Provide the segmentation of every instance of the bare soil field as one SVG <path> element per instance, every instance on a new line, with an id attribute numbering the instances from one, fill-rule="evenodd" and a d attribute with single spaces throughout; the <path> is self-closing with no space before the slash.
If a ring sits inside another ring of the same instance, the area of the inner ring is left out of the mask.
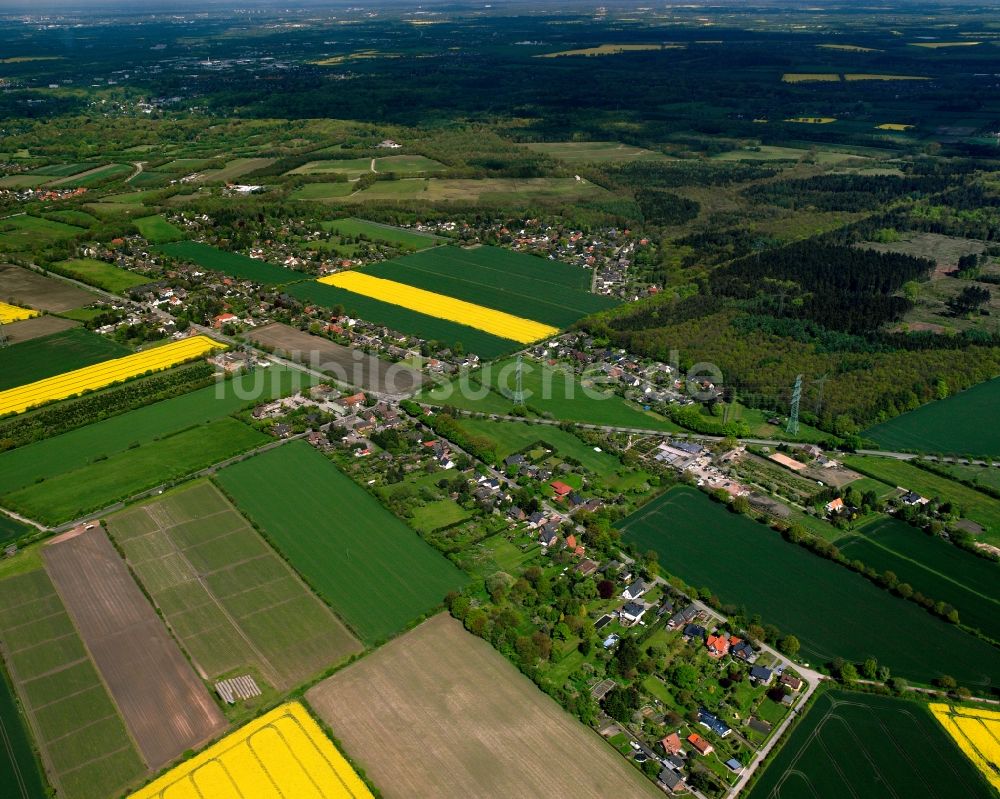
<path id="1" fill-rule="evenodd" d="M 254 665 L 274 687 L 285 691 L 364 648 L 215 487 L 207 481 L 196 481 L 151 501 L 128 508 L 108 519 L 108 528 L 137 577 L 204 678 L 213 678 Z"/>
<path id="2" fill-rule="evenodd" d="M 78 326 L 77 322 L 57 316 L 43 315 L 8 324 L 3 326 L 3 332 L 9 344 L 14 344 L 64 331 L 70 328 Z"/>
<path id="3" fill-rule="evenodd" d="M 499 796 L 553 798 L 662 797 L 661 793 L 593 732 L 577 722 L 484 641 L 465 631 L 459 622 L 442 613 L 314 687 L 305 695 L 314 709 L 331 728 L 349 756 L 362 766 L 387 799 L 432 795 L 438 799 L 494 798 Z"/>
<path id="4" fill-rule="evenodd" d="M 319 336 L 314 336 L 281 323 L 274 323 L 253 331 L 249 335 L 258 344 L 273 348 L 280 354 L 318 370 L 334 375 L 340 380 L 362 389 L 398 394 L 411 393 L 421 386 L 423 378 L 420 372 L 404 365 L 386 362 L 361 351 L 337 344 Z"/>
<path id="5" fill-rule="evenodd" d="M 0 264 L 0 298 L 18 305 L 58 313 L 81 307 L 100 299 L 95 295 L 63 281 L 47 277 L 27 269 L 8 264 Z"/>
<path id="6" fill-rule="evenodd" d="M 188 749 L 197 747 L 223 730 L 227 722 L 131 576 L 103 529 L 99 527 L 54 538 L 43 550 L 46 567 L 150 769 L 157 770 Z"/>

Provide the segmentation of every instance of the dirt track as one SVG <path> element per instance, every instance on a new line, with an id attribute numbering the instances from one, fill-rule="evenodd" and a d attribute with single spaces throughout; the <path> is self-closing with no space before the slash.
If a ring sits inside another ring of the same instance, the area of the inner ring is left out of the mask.
<path id="1" fill-rule="evenodd" d="M 50 576 L 86 644 L 147 763 L 154 772 L 189 748 L 194 748 L 220 732 L 226 725 L 225 719 L 133 579 L 102 528 L 98 527 L 74 536 L 63 536 L 44 548 L 44 559 Z"/>
<path id="2" fill-rule="evenodd" d="M 594 732 L 580 724 L 529 681 L 487 643 L 465 631 L 460 623 L 443 613 L 309 690 L 307 699 L 344 746 L 347 754 L 358 762 L 387 799 L 433 796 L 437 799 L 492 799 L 496 797 L 600 799 L 663 796 L 660 792 L 633 769 Z"/>
<path id="3" fill-rule="evenodd" d="M 337 344 L 319 336 L 314 336 L 280 323 L 274 323 L 253 331 L 249 335 L 253 341 L 275 349 L 278 353 L 317 370 L 334 375 L 339 380 L 362 389 L 395 394 L 409 394 L 416 390 L 423 378 L 420 372 L 400 364 L 389 363 L 355 349 Z"/>

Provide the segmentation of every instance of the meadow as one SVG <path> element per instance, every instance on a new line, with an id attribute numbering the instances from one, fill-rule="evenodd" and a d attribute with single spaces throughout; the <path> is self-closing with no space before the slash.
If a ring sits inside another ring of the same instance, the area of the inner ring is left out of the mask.
<path id="1" fill-rule="evenodd" d="M 63 188 L 91 187 L 113 179 L 125 177 L 134 171 L 134 167 L 130 164 L 115 163 L 104 165 L 67 177 L 56 180 L 48 184 L 52 187 Z"/>
<path id="2" fill-rule="evenodd" d="M 128 355 L 131 351 L 111 339 L 88 331 L 82 328 L 74 328 L 65 331 L 19 343 L 0 350 L 0 392 L 8 390 L 108 360 Z"/>
<path id="3" fill-rule="evenodd" d="M 471 797 L 574 797 L 578 799 L 606 799 L 610 797 L 663 797 L 662 793 L 590 730 L 566 712 L 486 642 L 465 631 L 460 622 L 442 613 L 310 689 L 305 697 L 343 746 L 387 797 L 435 797 L 439 799 L 467 799 Z"/>
<path id="4" fill-rule="evenodd" d="M 135 219 L 131 221 L 143 237 L 153 244 L 163 244 L 180 240 L 184 238 L 184 232 L 158 214 Z"/>
<path id="5" fill-rule="evenodd" d="M 492 178 L 470 179 L 414 178 L 395 180 L 382 180 L 345 198 L 349 202 L 415 200 L 431 202 L 464 202 L 523 207 L 526 201 L 553 201 L 564 202 L 611 196 L 606 190 L 594 183 L 569 177 L 540 177 L 536 178 Z"/>
<path id="6" fill-rule="evenodd" d="M 399 175 L 410 175 L 441 171 L 447 169 L 445 165 L 437 161 L 418 154 L 376 157 L 374 172 L 379 173 L 391 173 Z"/>
<path id="7" fill-rule="evenodd" d="M 533 360 L 524 360 L 522 364 L 522 387 L 525 393 L 525 404 L 531 409 L 559 420 L 588 424 L 670 431 L 681 430 L 673 422 L 650 415 L 628 404 L 620 397 L 610 392 L 600 392 L 592 387 L 585 393 L 577 377 L 567 370 L 553 368 Z M 508 414 L 514 406 L 511 396 L 516 384 L 516 372 L 514 361 L 509 359 L 472 372 L 468 379 L 477 393 L 463 392 L 463 377 L 423 392 L 418 399 L 431 404 L 448 405 L 475 412 Z M 490 391 L 481 388 L 487 380 Z"/>
<path id="8" fill-rule="evenodd" d="M 259 795 L 262 787 L 267 785 L 270 795 L 293 797 L 297 799 L 372 799 L 372 795 L 363 781 L 301 704 L 293 702 L 279 706 L 242 727 L 131 795 L 129 799 L 199 799 L 222 795 L 245 797 Z"/>
<path id="9" fill-rule="evenodd" d="M 196 481 L 149 501 L 131 507 L 107 519 L 108 529 L 133 571 L 197 667 L 212 678 L 252 666 L 274 687 L 284 691 L 363 649 L 357 641 L 214 486 L 206 481 Z"/>
<path id="10" fill-rule="evenodd" d="M 333 310 L 338 308 L 343 312 L 409 335 L 440 342 L 450 347 L 460 344 L 465 352 L 477 354 L 485 360 L 509 353 L 518 346 L 510 340 L 491 335 L 476 328 L 427 315 L 313 280 L 307 280 L 288 287 L 287 293 L 303 301 Z"/>
<path id="11" fill-rule="evenodd" d="M 651 161 L 668 160 L 667 156 L 662 153 L 614 141 L 592 141 L 588 142 L 567 141 L 563 142 L 532 142 L 519 145 L 533 151 L 545 154 L 557 159 L 571 163 L 597 163 L 627 161 Z"/>
<path id="12" fill-rule="evenodd" d="M 848 559 L 858 559 L 880 572 L 891 571 L 903 582 L 909 583 L 914 589 L 935 600 L 942 600 L 958 610 L 961 623 L 975 628 L 1000 643 L 1000 565 L 960 549 L 936 536 L 930 536 L 898 519 L 883 518 L 859 528 L 856 533 L 835 542 L 841 551 Z"/>
<path id="13" fill-rule="evenodd" d="M 373 275 L 370 271 L 351 270 L 341 272 L 319 279 L 320 283 L 328 285 L 425 315 L 468 326 L 495 336 L 526 344 L 556 335 L 560 331 L 556 327 L 494 309 L 490 307 L 461 300 L 446 294 L 424 289 Z"/>
<path id="14" fill-rule="evenodd" d="M 980 524 L 986 531 L 980 536 L 981 540 L 1000 545 L 1000 500 L 962 484 L 897 459 L 855 455 L 846 457 L 842 460 L 849 468 L 888 484 L 916 492 L 929 499 L 937 498 L 950 502 L 960 510 L 962 516 Z"/>
<path id="15" fill-rule="evenodd" d="M 442 239 L 433 235 L 350 217 L 321 223 L 321 227 L 325 230 L 333 232 L 343 237 L 363 237 L 373 241 L 385 243 L 403 249 L 415 251 L 432 247 L 439 243 Z"/>
<path id="16" fill-rule="evenodd" d="M 50 525 L 57 525 L 119 502 L 145 490 L 184 476 L 266 443 L 269 438 L 235 419 L 223 418 L 121 452 L 13 491 L 5 488 L 2 500 L 4 505 L 28 517 Z"/>
<path id="17" fill-rule="evenodd" d="M 58 262 L 49 266 L 51 270 L 113 293 L 123 294 L 129 289 L 149 282 L 148 278 L 128 271 L 102 261 L 89 258 L 79 258 Z"/>
<path id="18" fill-rule="evenodd" d="M 929 614 L 915 604 L 895 597 L 844 567 L 785 541 L 778 533 L 743 516 L 732 513 L 695 488 L 680 485 L 643 507 L 618 525 L 626 542 L 634 544 L 640 551 L 656 550 L 664 567 L 690 585 L 710 588 L 723 602 L 741 606 L 801 641 L 801 658 L 814 663 L 826 663 L 838 656 L 857 663 L 872 655 L 896 674 L 925 684 L 947 673 L 960 683 L 975 688 L 996 684 L 1000 674 L 994 647 Z"/>
<path id="19" fill-rule="evenodd" d="M 84 233 L 84 229 L 56 221 L 28 215 L 10 216 L 0 221 L 0 251 L 10 251 L 33 250 L 41 244 L 51 243 L 71 238 Z"/>
<path id="20" fill-rule="evenodd" d="M 0 454 L 0 491 L 9 492 L 84 467 L 89 463 L 191 428 L 223 418 L 252 403 L 292 393 L 293 389 L 311 386 L 315 380 L 300 372 L 272 365 L 268 370 L 262 370 L 118 415 L 69 432 Z"/>
<path id="21" fill-rule="evenodd" d="M 364 174 L 372 172 L 373 158 L 356 158 L 354 159 L 326 160 L 312 161 L 292 170 L 286 174 L 311 175 L 318 175 L 331 174 L 342 175 L 349 181 L 357 180 Z"/>
<path id="22" fill-rule="evenodd" d="M 840 799 L 845 796 L 861 799 L 880 799 L 886 796 L 886 786 L 891 786 L 894 796 L 948 797 L 960 796 L 970 799 L 985 799 L 991 796 L 991 790 L 935 721 L 925 704 L 909 700 L 831 690 L 821 694 L 797 725 L 748 795 L 749 799 Z"/>
<path id="23" fill-rule="evenodd" d="M 37 568 L 0 580 L 0 631 L 4 640 L 3 654 L 29 719 L 50 780 L 65 799 L 100 799 L 119 794 L 146 769 L 126 730 L 125 725 L 52 582 L 43 569 Z"/>
<path id="24" fill-rule="evenodd" d="M 278 285 L 306 279 L 308 275 L 234 253 L 224 251 L 206 244 L 190 241 L 182 241 L 162 245 L 157 248 L 163 253 L 175 259 L 189 262 L 240 280 L 247 280 L 266 285 Z"/>
<path id="25" fill-rule="evenodd" d="M 984 424 L 982 420 L 991 418 L 1000 401 L 1000 377 L 979 384 L 945 399 L 932 402 L 880 424 L 874 426 L 863 432 L 864 437 L 873 441 L 883 450 L 892 450 L 967 455 L 979 457 L 1000 457 L 1000 425 Z"/>
<path id="26" fill-rule="evenodd" d="M 352 182 L 340 182 L 326 183 L 318 182 L 306 184 L 293 191 L 291 195 L 291 199 L 322 202 L 329 200 L 337 200 L 349 196 L 356 187 Z"/>
<path id="27" fill-rule="evenodd" d="M 218 483 L 301 575 L 366 644 L 374 644 L 400 631 L 415 619 L 439 606 L 447 592 L 461 588 L 466 576 L 309 445 L 298 440 L 222 470 L 217 477 Z"/>

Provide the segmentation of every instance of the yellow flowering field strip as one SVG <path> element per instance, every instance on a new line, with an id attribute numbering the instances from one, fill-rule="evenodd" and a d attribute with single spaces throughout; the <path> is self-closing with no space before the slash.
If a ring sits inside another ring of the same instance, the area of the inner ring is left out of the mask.
<path id="1" fill-rule="evenodd" d="M 555 327 L 500 311 L 394 281 L 376 277 L 357 271 L 345 271 L 318 280 L 323 283 L 390 304 L 396 305 L 430 316 L 454 322 L 478 329 L 496 336 L 526 344 L 557 334 L 559 330 Z"/>
<path id="2" fill-rule="evenodd" d="M 994 788 L 1000 789 L 1000 774 L 996 769 L 996 764 L 1000 763 L 1000 711 L 981 708 L 960 707 L 934 703 L 929 706 L 931 712 L 955 741 L 959 747 L 984 775 Z"/>
<path id="3" fill-rule="evenodd" d="M 218 343 L 206 336 L 195 336 L 145 351 L 113 359 L 0 392 L 0 417 L 12 413 L 19 413 L 47 402 L 68 398 L 89 390 L 94 390 L 153 371 L 159 371 L 204 356 L 217 349 L 225 349 L 225 345 Z"/>
<path id="4" fill-rule="evenodd" d="M 19 321 L 37 316 L 38 312 L 34 310 L 13 305 L 0 301 L 0 324 L 4 324 Z"/>
<path id="5" fill-rule="evenodd" d="M 301 704 L 292 702 L 281 706 L 253 721 L 131 795 L 130 799 L 245 799 L 268 796 L 302 799 L 372 799 L 371 792 Z"/>

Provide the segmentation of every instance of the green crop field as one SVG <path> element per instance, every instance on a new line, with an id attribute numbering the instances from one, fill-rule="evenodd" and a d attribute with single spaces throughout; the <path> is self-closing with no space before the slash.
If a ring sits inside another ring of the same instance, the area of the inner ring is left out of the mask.
<path id="1" fill-rule="evenodd" d="M 162 245 L 157 249 L 169 256 L 196 264 L 241 280 L 248 280 L 267 285 L 277 285 L 308 279 L 308 275 L 260 261 L 242 255 L 221 250 L 206 244 L 189 241 L 184 241 Z"/>
<path id="2" fill-rule="evenodd" d="M 987 531 L 979 538 L 1000 546 L 1000 500 L 956 482 L 897 459 L 868 456 L 847 456 L 842 460 L 850 468 L 893 486 L 902 487 L 932 499 L 938 497 L 944 501 L 949 501 L 960 509 L 963 516 L 985 527 Z"/>
<path id="3" fill-rule="evenodd" d="M 289 286 L 287 293 L 301 300 L 330 309 L 339 308 L 347 313 L 377 324 L 381 324 L 405 334 L 441 342 L 450 347 L 460 342 L 465 352 L 475 353 L 484 360 L 510 353 L 521 346 L 516 342 L 494 336 L 477 329 L 424 314 L 364 296 L 360 294 L 312 280 L 308 280 Z"/>
<path id="4" fill-rule="evenodd" d="M 540 441 L 545 442 L 559 457 L 577 460 L 589 471 L 600 477 L 612 477 L 622 466 L 621 461 L 613 454 L 596 451 L 573 434 L 551 425 L 534 425 L 526 423 L 480 419 L 462 418 L 461 427 L 474 436 L 481 436 L 496 442 L 496 452 L 501 460 Z"/>
<path id="5" fill-rule="evenodd" d="M 184 232 L 159 215 L 152 215 L 131 220 L 141 235 L 150 242 L 154 244 L 162 244 L 179 240 L 184 238 Z"/>
<path id="6" fill-rule="evenodd" d="M 373 159 L 369 158 L 355 158 L 353 159 L 323 160 L 309 162 L 292 170 L 288 174 L 315 175 L 328 175 L 333 174 L 345 176 L 349 180 L 356 180 L 366 173 L 370 173 Z"/>
<path id="7" fill-rule="evenodd" d="M 46 792 L 39 764 L 34 753 L 27 727 L 27 722 L 16 703 L 13 691 L 4 669 L 0 667 L 0 738 L 5 744 L 0 750 L 0 794 L 11 799 L 33 799 L 45 796 Z"/>
<path id="8" fill-rule="evenodd" d="M 0 250 L 15 251 L 37 248 L 39 244 L 50 243 L 74 237 L 84 232 L 82 228 L 51 220 L 27 215 L 6 217 L 0 221 Z"/>
<path id="9" fill-rule="evenodd" d="M 74 328 L 40 338 L 31 339 L 0 350 L 0 390 L 6 390 L 114 358 L 130 354 L 130 350 L 110 339 L 80 328 Z"/>
<path id="10" fill-rule="evenodd" d="M 943 400 L 935 401 L 864 431 L 863 436 L 876 442 L 881 449 L 891 450 L 970 455 L 981 457 L 1000 457 L 1000 425 L 983 423 L 984 419 L 991 419 L 1000 402 L 1000 377 L 977 385 Z"/>
<path id="11" fill-rule="evenodd" d="M 43 569 L 37 568 L 0 580 L 0 635 L 4 641 L 3 653 L 12 678 L 46 758 L 46 767 L 61 796 L 67 799 L 103 799 L 118 794 L 144 771 L 144 766 L 113 701 L 105 687 L 56 590 Z"/>
<path id="12" fill-rule="evenodd" d="M 447 169 L 446 165 L 422 155 L 397 155 L 379 157 L 375 159 L 375 172 L 380 173 L 393 173 L 399 175 L 415 175 L 430 172 L 435 172 Z"/>
<path id="13" fill-rule="evenodd" d="M 52 164 L 32 170 L 30 174 L 57 177 L 68 177 L 101 166 L 101 162 L 78 162 L 80 163 L 60 164 Z"/>
<path id="14" fill-rule="evenodd" d="M 925 683 L 947 673 L 970 688 L 996 684 L 1000 676 L 1000 664 L 991 645 L 929 614 L 915 604 L 896 597 L 848 569 L 783 540 L 779 534 L 725 508 L 694 488 L 680 485 L 640 509 L 619 524 L 626 542 L 634 544 L 640 551 L 656 550 L 664 568 L 695 587 L 708 586 L 723 602 L 742 606 L 788 633 L 796 635 L 801 643 L 801 657 L 812 662 L 827 662 L 838 656 L 857 663 L 872 655 L 898 675 Z"/>
<path id="15" fill-rule="evenodd" d="M 420 250 L 435 246 L 442 239 L 433 235 L 385 225 L 351 217 L 324 222 L 320 226 L 325 230 L 331 231 L 341 236 L 350 237 L 362 236 L 373 241 L 382 242 L 407 250 Z M 327 185 L 325 184 L 308 184 L 312 185 Z"/>
<path id="16" fill-rule="evenodd" d="M 471 179 L 411 178 L 378 181 L 346 198 L 347 202 L 385 201 L 466 202 L 505 207 L 523 208 L 526 201 L 560 203 L 578 200 L 607 198 L 611 196 L 605 189 L 595 183 L 570 177 L 537 177 L 533 178 L 491 178 Z"/>
<path id="17" fill-rule="evenodd" d="M 6 506 L 30 518 L 52 525 L 75 519 L 168 481 L 177 479 L 265 443 L 269 440 L 265 435 L 234 419 L 224 418 L 136 447 L 130 448 L 72 471 L 65 471 L 54 477 L 3 495 L 2 500 Z"/>
<path id="18" fill-rule="evenodd" d="M 564 421 L 655 430 L 678 431 L 682 429 L 672 422 L 648 414 L 628 404 L 621 398 L 611 392 L 601 392 L 592 387 L 586 391 L 577 378 L 566 370 L 552 368 L 538 362 L 525 360 L 522 364 L 522 384 L 528 408 Z M 474 412 L 497 413 L 509 413 L 514 404 L 510 399 L 516 383 L 516 372 L 513 360 L 505 360 L 474 371 L 469 379 L 475 392 L 464 391 L 462 387 L 465 378 L 459 378 L 422 393 L 418 399 L 432 404 L 449 405 Z M 491 386 L 493 390 L 486 392 L 480 387 L 484 384 Z"/>
<path id="19" fill-rule="evenodd" d="M 312 183 L 306 184 L 295 190 L 291 195 L 291 199 L 320 201 L 343 198 L 351 194 L 356 187 L 352 182 L 334 182 L 332 183 Z"/>
<path id="20" fill-rule="evenodd" d="M 961 623 L 976 628 L 1000 643 L 1000 565 L 960 549 L 938 537 L 928 535 L 898 519 L 884 518 L 864 526 L 856 533 L 836 542 L 842 553 L 850 559 L 858 559 L 880 572 L 893 571 L 901 582 L 909 583 L 913 588 L 936 601 L 941 600 L 957 608 Z"/>
<path id="21" fill-rule="evenodd" d="M 134 167 L 129 164 L 119 164 L 109 164 L 98 169 L 85 171 L 72 176 L 55 181 L 50 185 L 61 188 L 90 187 L 114 178 L 126 177 L 134 171 Z"/>
<path id="22" fill-rule="evenodd" d="M 296 388 L 312 386 L 314 379 L 300 372 L 277 366 L 272 367 L 156 403 L 44 440 L 0 454 L 0 485 L 5 493 L 83 467 L 96 458 L 113 456 L 132 446 L 145 445 L 165 436 L 225 417 L 252 403 L 292 393 Z"/>
<path id="23" fill-rule="evenodd" d="M 314 449 L 304 442 L 293 442 L 223 470 L 216 479 L 271 542 L 366 643 L 373 644 L 403 629 L 408 623 L 438 606 L 449 591 L 462 587 L 466 576 Z"/>
<path id="24" fill-rule="evenodd" d="M 102 261 L 89 258 L 79 258 L 59 262 L 52 265 L 51 270 L 114 293 L 123 293 L 129 289 L 149 282 L 148 278 L 117 267 Z"/>
<path id="25" fill-rule="evenodd" d="M 107 519 L 108 530 L 124 554 L 130 566 L 198 668 L 212 678 L 253 665 L 277 689 L 287 690 L 363 648 L 215 487 L 207 481 L 197 481 L 150 501 L 132 507 Z"/>
<path id="26" fill-rule="evenodd" d="M 491 247 L 484 247 L 468 250 L 456 247 L 444 247 L 363 268 L 365 273 L 414 286 L 558 327 L 567 327 L 582 316 L 611 307 L 617 302 L 613 299 L 593 294 L 575 287 L 583 280 L 589 282 L 589 273 L 585 270 L 556 262 Z"/>
<path id="27" fill-rule="evenodd" d="M 832 690 L 822 694 L 795 728 L 748 795 L 752 799 L 880 799 L 887 796 L 906 797 L 962 797 L 966 799 L 987 799 L 995 794 L 936 721 L 924 704 L 909 700 Z"/>

